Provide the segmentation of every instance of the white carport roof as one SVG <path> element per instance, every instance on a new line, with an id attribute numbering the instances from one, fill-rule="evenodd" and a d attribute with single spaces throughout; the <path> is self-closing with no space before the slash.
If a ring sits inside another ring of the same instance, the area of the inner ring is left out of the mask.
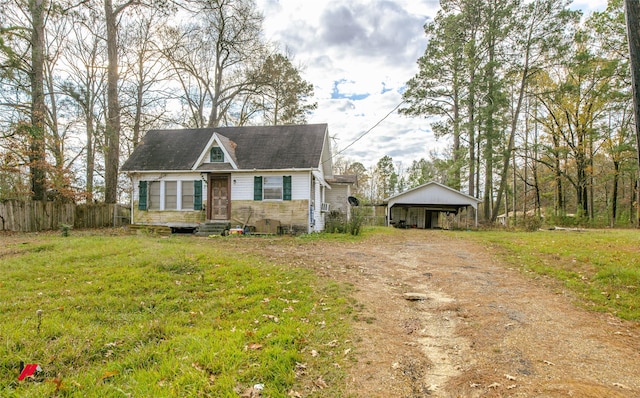
<path id="1" fill-rule="evenodd" d="M 462 208 L 470 206 L 476 210 L 476 218 L 477 216 L 477 206 L 482 201 L 476 198 L 439 183 L 431 181 L 412 189 L 390 197 L 385 200 L 388 210 L 395 206 L 416 207 L 422 207 L 436 211 L 444 211 L 457 212 Z"/>

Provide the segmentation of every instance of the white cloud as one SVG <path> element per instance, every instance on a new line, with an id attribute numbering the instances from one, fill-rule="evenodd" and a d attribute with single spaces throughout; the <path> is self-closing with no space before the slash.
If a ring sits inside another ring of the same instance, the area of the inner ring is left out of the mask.
<path id="1" fill-rule="evenodd" d="M 402 101 L 401 93 L 405 84 L 417 71 L 417 59 L 424 53 L 426 42 L 423 28 L 425 23 L 434 17 L 439 7 L 439 0 L 320 0 L 312 1 L 288 0 L 256 0 L 265 17 L 264 29 L 267 39 L 275 41 L 293 53 L 296 62 L 304 66 L 303 77 L 314 85 L 318 108 L 308 120 L 313 123 L 328 123 L 330 134 L 335 137 L 339 150 L 351 144 L 381 120 Z M 396 111 L 345 151 L 344 156 L 368 166 L 374 165 L 381 157 L 388 155 L 406 165 L 419 158 L 427 158 L 432 150 L 442 151 L 447 144 L 443 139 L 437 142 L 426 119 L 401 116 Z M 588 10 L 604 9 L 607 0 L 583 0 L 576 3 Z"/>
<path id="2" fill-rule="evenodd" d="M 571 3 L 570 8 L 576 10 L 582 10 L 586 15 L 594 11 L 605 11 L 607 4 L 607 0 L 575 0 Z"/>

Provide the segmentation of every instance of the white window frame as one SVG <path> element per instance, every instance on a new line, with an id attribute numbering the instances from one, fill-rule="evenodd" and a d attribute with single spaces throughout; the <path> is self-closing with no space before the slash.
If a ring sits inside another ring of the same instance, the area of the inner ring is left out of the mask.
<path id="1" fill-rule="evenodd" d="M 284 196 L 284 191 L 283 176 L 263 176 L 262 179 L 262 200 L 267 201 L 282 201 Z"/>

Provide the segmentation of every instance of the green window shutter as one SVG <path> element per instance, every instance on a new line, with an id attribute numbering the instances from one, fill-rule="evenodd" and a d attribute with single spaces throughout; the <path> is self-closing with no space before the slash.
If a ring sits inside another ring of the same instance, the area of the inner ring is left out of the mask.
<path id="1" fill-rule="evenodd" d="M 202 180 L 194 180 L 194 195 L 193 202 L 194 210 L 202 210 Z"/>
<path id="2" fill-rule="evenodd" d="M 148 196 L 147 191 L 147 181 L 139 181 L 139 200 L 138 209 L 141 210 L 147 210 L 147 200 Z"/>
<path id="3" fill-rule="evenodd" d="M 262 199 L 262 177 L 260 176 L 255 176 L 254 179 L 254 200 L 257 201 L 261 201 Z"/>
<path id="4" fill-rule="evenodd" d="M 283 200 L 291 200 L 292 196 L 291 176 L 283 176 Z"/>

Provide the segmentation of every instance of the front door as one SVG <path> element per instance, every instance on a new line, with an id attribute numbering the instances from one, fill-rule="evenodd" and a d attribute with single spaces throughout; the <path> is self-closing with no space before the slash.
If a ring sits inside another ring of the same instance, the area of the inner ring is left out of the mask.
<path id="1" fill-rule="evenodd" d="M 230 191 L 229 175 L 219 176 L 214 175 L 209 177 L 209 203 L 208 218 L 212 220 L 228 220 L 230 216 L 230 199 L 229 195 Z"/>

